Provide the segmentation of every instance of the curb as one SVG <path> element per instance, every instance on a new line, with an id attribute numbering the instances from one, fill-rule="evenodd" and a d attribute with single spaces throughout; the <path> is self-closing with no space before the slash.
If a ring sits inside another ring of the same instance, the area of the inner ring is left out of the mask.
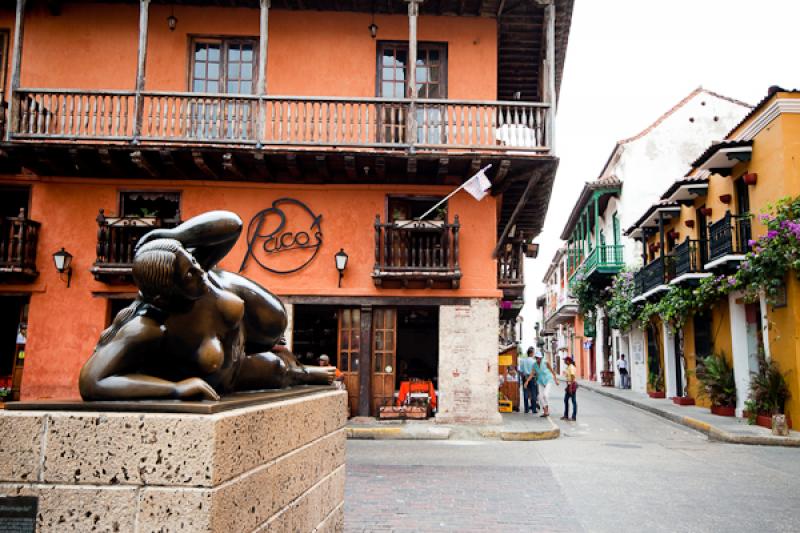
<path id="1" fill-rule="evenodd" d="M 446 440 L 450 438 L 451 428 L 427 428 L 422 431 L 412 431 L 402 427 L 357 427 L 349 426 L 345 428 L 346 430 L 346 436 L 348 439 L 361 440 Z"/>
<path id="2" fill-rule="evenodd" d="M 504 441 L 537 441 L 558 439 L 560 436 L 560 429 L 548 416 L 547 420 L 550 425 L 550 429 L 542 431 L 516 431 L 504 429 L 485 429 L 480 431 L 480 435 L 486 438 L 498 438 Z"/>
<path id="3" fill-rule="evenodd" d="M 800 447 L 800 439 L 791 437 L 737 435 L 732 434 L 708 423 L 688 416 L 679 415 L 626 398 L 618 396 L 594 387 L 581 384 L 584 389 L 632 406 L 702 433 L 708 436 L 710 440 L 735 444 L 793 447 Z"/>

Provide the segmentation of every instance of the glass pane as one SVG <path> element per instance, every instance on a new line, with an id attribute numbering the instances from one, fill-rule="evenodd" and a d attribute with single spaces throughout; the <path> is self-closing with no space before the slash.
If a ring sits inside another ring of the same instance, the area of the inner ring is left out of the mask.
<path id="1" fill-rule="evenodd" d="M 394 336 L 391 332 L 387 332 L 385 339 L 386 349 L 388 352 L 392 352 L 394 349 Z"/>
<path id="2" fill-rule="evenodd" d="M 208 46 L 208 57 L 209 61 L 220 62 L 220 50 L 218 44 L 212 44 Z"/>
<path id="3" fill-rule="evenodd" d="M 352 372 L 358 372 L 359 370 L 359 362 L 358 355 L 359 354 L 355 353 L 351 355 L 351 362 Z"/>
<path id="4" fill-rule="evenodd" d="M 205 78 L 206 76 L 206 64 L 201 62 L 202 63 L 197 63 L 195 66 L 195 78 Z"/>
<path id="5" fill-rule="evenodd" d="M 349 361 L 346 352 L 340 352 L 338 359 L 339 365 L 339 369 L 344 372 L 347 372 L 349 367 Z"/>
<path id="6" fill-rule="evenodd" d="M 351 340 L 351 349 L 354 351 L 358 351 L 360 348 L 360 334 L 355 330 L 356 331 Z"/>
<path id="7" fill-rule="evenodd" d="M 427 90 L 426 98 L 441 98 L 440 86 L 441 85 L 437 84 L 426 85 Z"/>
<path id="8" fill-rule="evenodd" d="M 344 329 L 349 329 L 350 325 L 350 311 L 346 309 L 340 311 L 341 315 L 341 321 L 343 330 Z"/>
<path id="9" fill-rule="evenodd" d="M 375 350 L 378 351 L 383 351 L 384 347 L 384 332 L 382 331 L 378 331 L 377 333 L 376 331 L 375 346 Z"/>
<path id="10" fill-rule="evenodd" d="M 248 45 L 246 45 L 242 47 L 242 61 L 247 62 L 253 62 L 254 58 L 254 56 L 252 46 Z"/>
<path id="11" fill-rule="evenodd" d="M 228 55 L 228 59 L 231 61 L 239 62 L 240 58 L 241 55 L 238 46 L 234 46 L 230 48 L 229 47 Z"/>
<path id="12" fill-rule="evenodd" d="M 341 348 L 344 352 L 344 350 L 349 350 L 350 347 L 349 336 L 348 332 L 344 331 L 342 335 L 341 342 Z"/>
<path id="13" fill-rule="evenodd" d="M 209 81 L 207 85 L 207 87 L 206 91 L 210 93 L 215 93 L 219 92 L 219 83 L 216 81 Z"/>
<path id="14" fill-rule="evenodd" d="M 440 59 L 440 57 L 439 50 L 438 50 L 433 49 L 428 52 L 428 56 L 430 63 L 438 63 Z"/>
<path id="15" fill-rule="evenodd" d="M 398 67 L 403 69 L 407 62 L 407 56 L 408 58 L 407 51 L 405 50 L 398 50 L 396 56 L 396 62 Z"/>
<path id="16" fill-rule="evenodd" d="M 204 81 L 200 80 L 194 80 L 192 90 L 195 92 L 204 92 Z"/>
<path id="17" fill-rule="evenodd" d="M 206 45 L 198 43 L 195 50 L 195 60 L 200 61 L 205 61 L 208 56 L 207 49 Z"/>
<path id="18" fill-rule="evenodd" d="M 417 68 L 416 75 L 417 82 L 425 82 L 430 81 L 429 76 L 428 68 L 426 67 L 420 67 L 422 68 Z"/>
<path id="19" fill-rule="evenodd" d="M 219 64 L 217 63 L 209 63 L 207 68 L 208 72 L 208 79 L 219 79 Z"/>
<path id="20" fill-rule="evenodd" d="M 352 323 L 354 328 L 356 328 L 360 327 L 360 309 L 355 309 L 352 311 L 353 315 L 353 319 Z"/>
<path id="21" fill-rule="evenodd" d="M 251 94 L 253 93 L 252 86 L 252 82 L 250 81 L 245 81 L 240 84 L 240 94 Z"/>
<path id="22" fill-rule="evenodd" d="M 429 70 L 429 77 L 431 82 L 435 82 L 439 81 L 439 77 L 440 67 L 431 67 Z"/>
<path id="23" fill-rule="evenodd" d="M 250 63 L 241 63 L 241 71 L 240 78 L 244 80 L 252 80 L 253 65 Z"/>
<path id="24" fill-rule="evenodd" d="M 395 97 L 394 92 L 394 83 L 390 82 L 383 81 L 381 89 L 381 95 L 379 96 L 390 98 Z"/>
<path id="25" fill-rule="evenodd" d="M 394 78 L 394 73 L 395 69 L 386 67 L 385 66 L 382 70 L 382 80 L 386 81 L 387 80 L 393 80 Z"/>
<path id="26" fill-rule="evenodd" d="M 238 80 L 240 72 L 240 67 L 239 63 L 230 63 L 228 66 L 228 75 L 229 79 L 231 79 Z"/>
<path id="27" fill-rule="evenodd" d="M 238 82 L 234 81 L 230 81 L 228 82 L 227 83 L 227 88 L 226 92 L 232 94 L 238 94 L 239 92 Z"/>
<path id="28" fill-rule="evenodd" d="M 383 364 L 383 358 L 378 354 L 374 354 L 374 372 L 379 373 L 377 372 L 382 372 Z"/>
<path id="29" fill-rule="evenodd" d="M 393 66 L 395 63 L 395 59 L 392 50 L 388 49 L 383 51 L 382 62 L 383 66 Z"/>

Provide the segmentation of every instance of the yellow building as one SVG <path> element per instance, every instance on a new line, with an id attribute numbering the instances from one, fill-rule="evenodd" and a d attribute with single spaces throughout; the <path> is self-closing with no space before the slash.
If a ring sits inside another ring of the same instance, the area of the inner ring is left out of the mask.
<path id="1" fill-rule="evenodd" d="M 642 241 L 644 266 L 635 276 L 635 301 L 642 305 L 659 302 L 669 293 L 673 302 L 681 303 L 678 289 L 693 290 L 700 285 L 718 288 L 710 308 L 683 313 L 673 304 L 669 312 L 663 307 L 643 325 L 647 338 L 649 372 L 655 377 L 662 376 L 666 397 L 698 398 L 698 383 L 693 374 L 698 357 L 721 352 L 733 367 L 736 384 L 736 414 L 741 416 L 749 395 L 751 377 L 758 369 L 759 353 L 776 362 L 786 379 L 791 395 L 785 410 L 800 420 L 800 284 L 796 272 L 789 270 L 775 296 L 746 294 L 740 282 L 742 265 L 748 266 L 748 254 L 757 240 L 767 234 L 768 228 L 759 216 L 782 198 L 800 196 L 800 172 L 796 162 L 800 157 L 800 91 L 787 91 L 773 87 L 765 98 L 720 142 L 713 144 L 693 163 L 691 172 L 671 185 L 658 203 L 652 205 L 626 233 Z"/>

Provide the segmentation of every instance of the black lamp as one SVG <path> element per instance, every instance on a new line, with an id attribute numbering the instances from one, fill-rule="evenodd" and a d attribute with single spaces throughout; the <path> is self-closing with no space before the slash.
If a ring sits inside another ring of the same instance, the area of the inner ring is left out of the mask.
<path id="1" fill-rule="evenodd" d="M 347 265 L 348 260 L 348 256 L 343 249 L 339 249 L 341 250 L 335 254 L 335 264 L 337 269 L 339 273 L 339 278 L 338 287 L 341 288 L 341 282 L 343 275 L 343 273 Z"/>
<path id="2" fill-rule="evenodd" d="M 57 272 L 60 274 L 67 273 L 67 287 L 70 286 L 71 275 L 72 271 L 71 267 L 71 263 L 73 256 L 62 247 L 61 250 L 54 253 L 53 258 Z"/>
<path id="3" fill-rule="evenodd" d="M 167 18 L 168 27 L 170 31 L 174 31 L 175 30 L 177 26 L 178 20 L 174 15 L 174 9 L 169 16 Z"/>

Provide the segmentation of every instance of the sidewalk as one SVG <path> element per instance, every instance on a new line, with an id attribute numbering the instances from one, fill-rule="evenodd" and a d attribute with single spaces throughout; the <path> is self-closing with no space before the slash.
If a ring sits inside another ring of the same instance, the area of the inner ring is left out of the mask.
<path id="1" fill-rule="evenodd" d="M 379 421 L 373 418 L 351 418 L 346 427 L 347 438 L 352 439 L 383 440 L 485 440 L 529 441 L 557 439 L 560 435 L 560 428 L 549 418 L 542 418 L 537 415 L 514 413 L 502 413 L 503 424 L 485 426 L 446 424 L 438 424 L 433 420 Z"/>
<path id="2" fill-rule="evenodd" d="M 579 380 L 580 389 L 587 390 L 612 398 L 706 434 L 712 440 L 740 444 L 800 447 L 800 432 L 791 431 L 788 437 L 773 436 L 771 431 L 762 427 L 748 424 L 746 419 L 713 415 L 706 407 L 676 405 L 669 399 L 653 399 L 646 395 L 627 389 L 604 387 L 594 382 Z"/>

